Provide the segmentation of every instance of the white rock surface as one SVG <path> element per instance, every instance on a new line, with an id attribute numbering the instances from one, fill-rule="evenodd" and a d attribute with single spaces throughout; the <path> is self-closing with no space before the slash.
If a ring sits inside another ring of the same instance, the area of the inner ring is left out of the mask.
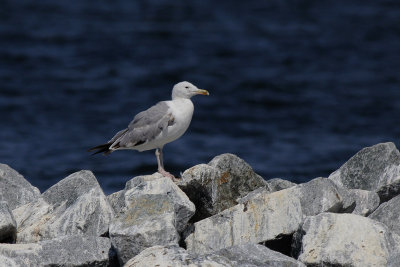
<path id="1" fill-rule="evenodd" d="M 186 227 L 188 222 L 195 212 L 195 206 L 181 189 L 168 177 L 163 177 L 160 173 L 156 173 L 151 175 L 135 177 L 126 183 L 125 191 L 123 195 L 124 203 L 124 207 L 130 207 L 132 202 L 140 196 L 149 195 L 156 195 L 167 196 L 174 203 L 175 217 L 175 226 L 178 232 L 182 232 Z"/>
<path id="2" fill-rule="evenodd" d="M 165 247 L 161 246 L 154 246 L 143 251 L 138 255 L 127 262 L 123 267 L 139 267 L 158 266 L 162 267 L 166 266 L 183 267 L 192 267 L 196 266 L 201 267 L 220 267 L 263 267 L 267 266 L 272 267 L 305 267 L 305 265 L 294 259 L 279 253 L 271 250 L 264 246 L 256 244 L 246 244 L 238 246 L 231 247 L 218 251 L 203 255 L 190 254 L 182 248 L 175 246 L 169 246 Z"/>
<path id="3" fill-rule="evenodd" d="M 296 231 L 302 222 L 303 216 L 301 205 L 299 198 L 293 195 L 289 189 L 271 193 L 262 192 L 245 202 L 223 211 L 218 214 L 198 222 L 194 224 L 194 232 L 185 239 L 188 251 L 202 254 L 232 246 L 247 243 L 258 243 L 274 239 L 282 235 L 289 235 Z"/>
<path id="4" fill-rule="evenodd" d="M 301 229 L 295 235 L 295 243 L 299 253 L 298 259 L 309 266 L 358 266 L 362 267 L 371 266 L 387 266 L 391 254 L 397 250 L 397 244 L 395 238 L 385 225 L 370 219 L 358 215 L 348 214 L 323 213 L 318 215 L 307 217 Z"/>
<path id="5" fill-rule="evenodd" d="M 230 261 L 224 257 L 218 256 L 210 256 L 208 257 L 204 256 L 190 255 L 187 251 L 180 247 L 176 246 L 154 246 L 144 250 L 138 255 L 131 259 L 123 266 L 126 267 L 145 267 L 154 266 L 165 267 L 169 266 L 178 267 L 207 267 L 205 266 L 214 267 L 228 267 L 232 266 Z"/>
<path id="6" fill-rule="evenodd" d="M 179 241 L 179 234 L 176 228 L 176 221 L 175 204 L 167 195 L 143 195 L 131 200 L 130 206 L 127 207 L 126 211 L 115 218 L 110 226 L 110 236 L 113 246 L 116 250 L 120 264 L 122 265 L 145 249 L 157 245 L 178 245 Z"/>
<path id="7" fill-rule="evenodd" d="M 38 200 L 25 205 L 12 211 L 17 222 L 18 228 L 17 243 L 27 243 L 54 238 L 67 235 L 75 235 L 77 234 L 95 236 L 101 236 L 108 232 L 109 225 L 114 215 L 112 208 L 106 198 L 95 177 L 91 171 L 80 171 L 70 175 L 44 192 Z"/>
<path id="8" fill-rule="evenodd" d="M 101 237 L 67 236 L 50 240 L 42 241 L 37 243 L 23 244 L 0 244 L 0 266 L 15 267 L 20 267 L 55 266 L 66 266 L 70 267 L 77 266 L 92 266 L 94 267 L 109 266 L 109 252 L 111 248 L 110 239 Z"/>

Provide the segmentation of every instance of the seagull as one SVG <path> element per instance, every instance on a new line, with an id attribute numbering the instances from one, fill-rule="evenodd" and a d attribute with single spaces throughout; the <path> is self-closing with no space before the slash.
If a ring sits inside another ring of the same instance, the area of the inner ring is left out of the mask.
<path id="1" fill-rule="evenodd" d="M 209 95 L 208 90 L 199 89 L 194 85 L 187 81 L 183 81 L 174 86 L 172 92 L 172 100 L 166 101 L 161 101 L 148 109 L 137 114 L 126 128 L 117 132 L 113 138 L 106 143 L 93 147 L 88 151 L 96 151 L 94 154 L 102 153 L 107 155 L 117 150 L 129 149 L 136 150 L 140 152 L 155 149 L 155 153 L 157 160 L 159 173 L 174 180 L 176 178 L 164 169 L 163 156 L 163 150 L 164 145 L 177 139 L 185 133 L 190 124 L 194 110 L 194 106 L 191 97 L 198 95 Z"/>

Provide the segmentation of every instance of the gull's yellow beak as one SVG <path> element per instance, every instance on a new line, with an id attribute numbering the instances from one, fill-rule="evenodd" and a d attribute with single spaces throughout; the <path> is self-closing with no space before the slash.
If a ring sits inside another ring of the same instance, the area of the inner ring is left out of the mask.
<path id="1" fill-rule="evenodd" d="M 205 95 L 209 95 L 209 92 L 207 90 L 199 89 L 197 92 L 197 94 Z"/>

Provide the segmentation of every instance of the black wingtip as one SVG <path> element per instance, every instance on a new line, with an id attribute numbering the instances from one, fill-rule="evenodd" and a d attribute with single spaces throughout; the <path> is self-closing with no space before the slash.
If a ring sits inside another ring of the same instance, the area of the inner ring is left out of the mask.
<path id="1" fill-rule="evenodd" d="M 91 155 L 101 154 L 99 153 L 104 153 L 104 155 L 107 155 L 111 153 L 112 152 L 109 148 L 111 144 L 107 143 L 108 144 L 104 144 L 88 149 L 88 152 L 91 152 L 96 151 Z"/>

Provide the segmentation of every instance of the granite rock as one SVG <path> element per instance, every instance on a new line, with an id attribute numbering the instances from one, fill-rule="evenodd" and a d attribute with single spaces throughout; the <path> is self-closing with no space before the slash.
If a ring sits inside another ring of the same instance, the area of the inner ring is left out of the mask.
<path id="1" fill-rule="evenodd" d="M 358 189 L 349 189 L 349 194 L 350 194 L 355 197 L 354 198 L 356 202 L 355 210 L 351 213 L 363 216 L 367 216 L 373 212 L 379 206 L 380 200 L 379 195 L 375 192 Z"/>
<path id="2" fill-rule="evenodd" d="M 178 245 L 180 237 L 176 227 L 176 222 L 175 203 L 166 195 L 142 195 L 130 200 L 130 203 L 125 212 L 116 217 L 111 224 L 109 233 L 112 243 L 117 253 L 119 262 L 122 265 L 145 249 L 157 245 Z"/>
<path id="3" fill-rule="evenodd" d="M 399 235 L 400 235 L 400 195 L 380 205 L 369 217 L 370 218 L 374 220 L 378 221 L 384 224 L 392 231 Z"/>
<path id="4" fill-rule="evenodd" d="M 211 254 L 225 257 L 230 260 L 233 266 L 240 266 L 244 267 L 255 266 L 288 267 L 305 267 L 305 265 L 299 261 L 275 251 L 272 250 L 262 245 L 256 244 L 241 244 L 243 245 L 234 246 L 217 251 Z"/>
<path id="5" fill-rule="evenodd" d="M 201 254 L 222 249 L 228 247 L 248 243 L 258 243 L 276 239 L 283 235 L 291 235 L 299 228 L 303 219 L 303 215 L 300 200 L 290 189 L 286 189 L 272 193 L 261 192 L 244 202 L 223 211 L 213 216 L 200 221 L 194 224 L 194 231 L 185 240 L 188 251 Z"/>
<path id="6" fill-rule="evenodd" d="M 306 218 L 301 228 L 294 236 L 293 248 L 299 260 L 309 266 L 387 266 L 391 254 L 398 250 L 395 238 L 385 225 L 365 217 L 352 214 L 345 214 L 323 213 L 315 216 L 310 216 Z"/>
<path id="7" fill-rule="evenodd" d="M 36 243 L 22 244 L 0 244 L 0 263 L 5 264 L 0 266 L 18 267 L 22 266 L 26 267 L 47 266 L 66 266 L 70 267 L 77 266 L 92 266 L 94 267 L 109 266 L 109 253 L 111 248 L 111 244 L 109 238 L 99 237 L 79 236 L 66 236 L 40 242 Z"/>
<path id="8" fill-rule="evenodd" d="M 168 197 L 174 205 L 175 217 L 175 227 L 178 232 L 182 232 L 186 227 L 189 220 L 195 213 L 195 206 L 181 189 L 168 177 L 164 177 L 158 173 L 154 173 L 156 174 L 136 177 L 127 182 L 126 185 L 124 195 L 124 207 L 130 207 L 132 202 L 140 196 L 149 195 L 159 195 Z"/>
<path id="9" fill-rule="evenodd" d="M 380 198 L 380 203 L 385 202 L 400 194 L 400 165 L 395 166 L 391 165 L 385 169 L 385 174 L 384 178 L 381 178 L 385 181 L 380 183 L 382 184 L 381 185 L 376 191 Z"/>
<path id="10" fill-rule="evenodd" d="M 114 215 L 113 211 L 94 175 L 89 171 L 80 171 L 70 175 L 44 192 L 38 200 L 25 205 L 12 211 L 17 222 L 18 228 L 17 243 L 24 243 L 36 242 L 41 240 L 52 239 L 61 236 L 82 234 L 80 235 L 100 236 L 107 233 L 110 222 Z"/>
<path id="11" fill-rule="evenodd" d="M 266 186 L 270 192 L 274 192 L 289 188 L 290 188 L 297 185 L 298 184 L 279 178 L 274 178 L 266 181 Z"/>
<path id="12" fill-rule="evenodd" d="M 244 245 L 235 246 L 227 248 L 214 252 L 202 255 L 192 254 L 189 253 L 182 248 L 175 246 L 169 246 L 165 247 L 161 246 L 157 246 L 149 248 L 143 251 L 138 255 L 127 262 L 123 267 L 136 267 L 159 266 L 165 266 L 184 267 L 195 266 L 204 267 L 208 266 L 241 267 L 255 267 L 259 266 L 282 267 L 302 267 L 306 265 L 294 259 L 277 252 L 271 250 L 264 246 L 256 244 L 242 244 Z"/>
<path id="13" fill-rule="evenodd" d="M 376 191 L 381 198 L 381 202 L 386 201 L 400 193 L 400 153 L 392 142 L 387 143 L 383 143 L 372 146 L 363 149 L 357 153 L 337 170 L 328 177 L 340 185 L 350 189 L 361 189 L 371 191 Z"/>
<path id="14" fill-rule="evenodd" d="M 355 201 L 348 192 L 347 190 L 337 185 L 327 178 L 316 178 L 308 182 L 286 189 L 294 196 L 299 197 L 302 208 L 303 214 L 307 216 L 316 215 L 323 212 L 351 212 L 355 206 Z"/>
<path id="15" fill-rule="evenodd" d="M 243 197 L 255 189 L 266 186 L 264 179 L 253 171 L 253 169 L 242 159 L 232 154 L 223 154 L 214 158 L 207 164 L 203 164 L 197 165 L 185 171 L 182 176 L 182 181 L 179 182 L 179 186 L 196 206 L 196 213 L 191 221 L 195 222 L 205 218 L 209 217 L 218 213 L 237 204 L 237 199 Z"/>
<path id="16" fill-rule="evenodd" d="M 125 191 L 126 190 L 121 190 L 116 192 L 115 192 L 107 196 L 107 199 L 113 210 L 116 215 L 124 211 L 125 207 L 124 195 Z"/>
<path id="17" fill-rule="evenodd" d="M 170 246 L 154 246 L 146 249 L 136 256 L 128 261 L 123 267 L 144 267 L 153 266 L 194 267 L 194 266 L 201 267 L 205 266 L 214 267 L 228 267 L 232 266 L 230 261 L 224 257 L 218 256 L 217 255 L 205 256 L 189 254 L 187 251 L 182 248 L 175 245 Z"/>
<path id="18" fill-rule="evenodd" d="M 5 164 L 0 164 L 0 201 L 6 201 L 10 209 L 12 210 L 22 205 L 26 204 L 39 198 L 40 192 L 37 188 L 33 186 L 20 174 L 16 171 Z"/>

